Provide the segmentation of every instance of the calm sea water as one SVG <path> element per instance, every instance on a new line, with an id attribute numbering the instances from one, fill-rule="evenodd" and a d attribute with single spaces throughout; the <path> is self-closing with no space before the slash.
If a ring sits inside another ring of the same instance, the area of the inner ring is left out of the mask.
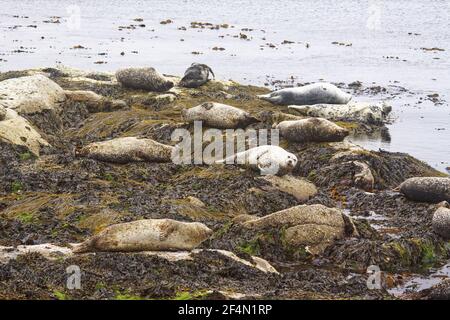
<path id="1" fill-rule="evenodd" d="M 295 82 L 309 82 L 321 79 L 334 82 L 362 81 L 364 85 L 399 86 L 407 88 L 412 94 L 403 94 L 392 100 L 395 122 L 389 126 L 391 141 L 384 141 L 378 137 L 352 137 L 351 140 L 368 148 L 407 152 L 443 171 L 450 165 L 450 90 L 450 1 L 393 0 L 385 1 L 332 0 L 310 1 L 291 0 L 276 2 L 267 0 L 219 1 L 192 0 L 188 1 L 85 0 L 73 1 L 0 0 L 0 71 L 12 70 L 61 64 L 86 69 L 111 71 L 128 66 L 153 66 L 164 73 L 181 75 L 194 60 L 210 64 L 219 79 L 233 79 L 244 83 L 265 84 L 268 79 L 287 79 L 293 77 Z M 194 21 L 216 24 L 229 24 L 228 28 L 213 29 L 189 28 Z M 418 105 L 419 97 L 437 93 L 443 102 L 440 106 L 426 102 Z M 173 23 L 159 24 L 169 18 Z M 226 50 L 213 50 L 214 46 Z M 134 24 L 134 29 L 124 28 Z M 363 101 L 367 97 L 355 97 Z"/>

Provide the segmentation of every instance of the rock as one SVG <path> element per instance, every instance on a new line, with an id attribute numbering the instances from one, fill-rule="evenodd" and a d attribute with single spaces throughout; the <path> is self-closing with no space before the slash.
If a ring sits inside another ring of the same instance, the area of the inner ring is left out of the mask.
<path id="1" fill-rule="evenodd" d="M 269 175 L 262 177 L 258 178 L 266 181 L 270 183 L 272 187 L 286 193 L 293 195 L 298 201 L 305 202 L 307 201 L 316 195 L 318 191 L 314 184 L 305 179 L 294 177 L 290 175 L 285 175 L 280 177 L 273 175 Z"/>
<path id="2" fill-rule="evenodd" d="M 307 118 L 309 119 L 283 121 L 274 127 L 280 130 L 281 135 L 289 141 L 302 142 L 333 142 L 342 141 L 349 133 L 349 131 L 323 118 Z"/>
<path id="3" fill-rule="evenodd" d="M 432 221 L 432 225 L 434 232 L 438 234 L 442 237 L 446 239 L 450 239 L 450 205 L 446 202 L 445 201 L 437 206 L 439 206 L 439 207 L 435 212 L 433 215 Z"/>
<path id="4" fill-rule="evenodd" d="M 430 300 L 450 300 L 450 279 L 446 279 L 444 280 L 438 284 L 428 289 L 426 289 L 421 292 L 424 297 L 425 295 L 425 299 Z"/>
<path id="5" fill-rule="evenodd" d="M 383 102 L 383 103 L 350 102 L 344 105 L 340 104 L 321 104 L 300 106 L 294 105 L 287 106 L 289 111 L 294 114 L 311 117 L 319 117 L 334 121 L 353 121 L 376 125 L 380 125 L 384 123 L 388 115 L 391 111 L 392 107 Z"/>
<path id="6" fill-rule="evenodd" d="M 80 150 L 79 155 L 94 159 L 107 162 L 120 163 L 137 162 L 141 161 L 152 162 L 170 162 L 171 160 L 172 152 L 174 148 L 171 146 L 165 145 L 150 139 L 131 137 L 125 137 L 123 138 L 118 138 L 107 141 L 93 143 L 86 146 Z"/>
<path id="7" fill-rule="evenodd" d="M 240 258 L 230 251 L 210 249 L 194 249 L 190 251 L 145 251 L 133 253 L 129 253 L 132 255 L 154 256 L 173 262 L 188 260 L 194 260 L 195 255 L 197 255 L 203 252 L 209 252 L 221 255 L 231 259 L 245 266 L 256 269 L 265 273 L 279 274 L 277 270 L 267 261 L 261 258 L 252 256 L 250 261 Z M 15 260 L 19 256 L 32 253 L 37 253 L 41 255 L 46 259 L 51 260 L 57 260 L 69 258 L 74 256 L 71 248 L 58 246 L 48 243 L 47 244 L 33 245 L 22 245 L 15 247 L 0 246 L 0 264 L 6 264 L 11 260 Z M 86 255 L 93 255 L 93 253 L 86 253 Z"/>
<path id="8" fill-rule="evenodd" d="M 202 208 L 206 207 L 206 206 L 201 200 L 197 198 L 192 196 L 187 196 L 186 199 L 191 205 Z"/>
<path id="9" fill-rule="evenodd" d="M 322 205 L 300 205 L 273 213 L 264 217 L 244 222 L 241 226 L 254 230 L 260 230 L 268 228 L 286 228 L 284 235 L 284 239 L 289 246 L 294 247 L 303 246 L 309 252 L 313 254 L 321 254 L 325 248 L 332 244 L 334 240 L 344 238 L 349 232 L 349 220 L 352 228 L 351 233 L 356 233 L 354 227 L 348 217 L 344 217 L 343 213 L 339 209 L 326 207 Z"/>
<path id="10" fill-rule="evenodd" d="M 39 113 L 48 110 L 59 112 L 60 110 L 60 104 L 65 101 L 66 96 L 62 88 L 50 79 L 42 75 L 34 75 L 0 81 L 0 105 L 6 108 L 9 108 L 23 115 Z"/>
<path id="11" fill-rule="evenodd" d="M 65 90 L 64 92 L 67 98 L 75 102 L 85 103 L 90 113 L 91 112 L 100 112 L 113 111 L 121 109 L 128 107 L 127 106 L 126 102 L 122 100 L 114 100 L 106 98 L 91 91 L 78 90 L 74 91 Z"/>
<path id="12" fill-rule="evenodd" d="M 437 203 L 443 201 L 450 201 L 450 177 L 416 177 L 405 180 L 397 189 L 402 193 L 409 199 L 414 201 L 425 202 Z"/>
<path id="13" fill-rule="evenodd" d="M 259 121 L 247 112 L 232 106 L 219 103 L 210 102 L 206 102 L 193 108 L 182 110 L 182 116 L 184 121 L 191 123 L 195 121 L 202 121 L 204 125 L 215 128 L 226 129 L 244 128 L 249 125 Z"/>
<path id="14" fill-rule="evenodd" d="M 126 68 L 116 72 L 116 78 L 124 87 L 134 89 L 139 89 L 151 91 L 161 92 L 166 91 L 172 88 L 174 84 L 159 73 L 153 68 Z"/>
<path id="15" fill-rule="evenodd" d="M 30 152 L 39 157 L 41 147 L 50 145 L 33 127 L 26 119 L 21 116 L 15 111 L 11 109 L 5 109 L 5 114 L 3 120 L 0 121 L 0 141 L 2 141 L 13 145 L 22 146 L 26 147 Z"/>

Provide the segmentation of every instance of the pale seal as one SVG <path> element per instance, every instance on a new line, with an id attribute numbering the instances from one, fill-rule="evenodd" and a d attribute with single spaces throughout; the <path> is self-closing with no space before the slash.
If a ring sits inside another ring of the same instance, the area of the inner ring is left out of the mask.
<path id="1" fill-rule="evenodd" d="M 450 201 L 450 177 L 416 177 L 405 180 L 397 189 L 409 199 L 414 201 L 425 202 L 437 203 L 443 201 Z"/>
<path id="2" fill-rule="evenodd" d="M 350 102 L 344 105 L 340 104 L 320 104 L 300 106 L 296 105 L 292 105 L 288 106 L 288 111 L 294 114 L 311 117 L 320 117 L 335 121 L 353 121 L 376 125 L 381 125 L 386 121 L 387 117 L 392 110 L 392 107 L 383 102 L 381 103 L 357 102 Z"/>
<path id="3" fill-rule="evenodd" d="M 174 148 L 170 146 L 162 144 L 151 139 L 138 138 L 134 137 L 124 137 L 122 138 L 118 138 L 107 141 L 91 143 L 80 150 L 79 155 L 98 160 L 107 162 L 120 163 L 136 162 L 140 161 L 153 162 L 171 162 L 171 154 Z"/>
<path id="4" fill-rule="evenodd" d="M 264 145 L 247 150 L 236 154 L 223 160 L 216 161 L 216 163 L 235 164 L 239 164 L 252 167 L 251 168 L 260 170 L 260 173 L 264 175 L 283 175 L 292 172 L 298 162 L 297 157 L 293 154 L 288 152 L 281 147 L 269 145 Z"/>
<path id="5" fill-rule="evenodd" d="M 214 73 L 210 67 L 204 64 L 194 63 L 185 71 L 185 73 L 179 84 L 179 86 L 190 88 L 196 88 L 208 82 L 210 73 L 212 74 L 213 78 L 215 78 Z"/>
<path id="6" fill-rule="evenodd" d="M 153 68 L 149 67 L 145 68 L 127 68 L 116 71 L 116 77 L 117 81 L 127 88 L 135 89 L 139 89 L 151 91 L 161 92 L 169 90 L 174 86 L 173 82 L 167 79 Z"/>
<path id="7" fill-rule="evenodd" d="M 247 112 L 232 106 L 213 102 L 206 102 L 193 108 L 182 110 L 182 116 L 183 120 L 190 123 L 196 121 L 202 121 L 207 126 L 214 128 L 225 129 L 244 128 L 253 123 L 257 122 L 258 120 Z"/>
<path id="8" fill-rule="evenodd" d="M 442 237 L 450 240 L 450 205 L 446 202 L 444 201 L 438 205 L 439 207 L 435 212 L 433 215 L 432 221 L 432 225 L 434 232 L 438 234 Z"/>
<path id="9" fill-rule="evenodd" d="M 213 232 L 206 225 L 196 222 L 189 223 L 168 219 L 147 219 L 112 225 L 103 230 L 98 234 L 75 246 L 73 251 L 77 253 L 101 251 L 122 252 L 153 251 L 174 251 L 191 250 L 197 247 L 204 241 L 210 237 Z"/>
<path id="10" fill-rule="evenodd" d="M 327 104 L 346 104 L 351 100 L 352 96 L 349 94 L 344 92 L 332 84 L 326 83 L 315 83 L 299 87 L 291 88 L 287 88 L 275 91 L 268 94 L 257 96 L 260 98 L 279 105 L 310 105 L 322 103 Z"/>
<path id="11" fill-rule="evenodd" d="M 334 123 L 322 118 L 307 118 L 309 119 L 295 120 L 289 120 L 280 122 L 275 128 L 280 130 L 280 134 L 289 141 L 300 142 L 338 142 L 343 140 L 349 133 L 349 131 L 339 126 Z"/>

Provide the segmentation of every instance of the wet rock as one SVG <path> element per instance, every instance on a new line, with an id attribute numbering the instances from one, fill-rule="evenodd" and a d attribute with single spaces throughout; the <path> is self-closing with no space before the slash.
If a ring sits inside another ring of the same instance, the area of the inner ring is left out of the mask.
<path id="1" fill-rule="evenodd" d="M 430 202 L 435 203 L 443 201 L 450 201 L 450 178 L 446 177 L 415 177 L 406 180 L 398 187 L 399 191 L 403 194 L 409 199 L 414 201 L 425 202 Z"/>
<path id="2" fill-rule="evenodd" d="M 281 135 L 289 141 L 302 142 L 329 142 L 342 141 L 349 133 L 349 131 L 323 118 L 307 118 L 309 119 L 283 121 L 274 127 L 280 130 Z"/>
<path id="3" fill-rule="evenodd" d="M 49 144 L 41 135 L 30 123 L 30 122 L 21 116 L 15 111 L 11 109 L 4 109 L 5 111 L 3 120 L 0 121 L 0 141 L 5 142 L 9 144 L 26 147 L 30 152 L 39 157 L 41 147 L 49 146 Z"/>
<path id="4" fill-rule="evenodd" d="M 198 246 L 212 234 L 212 230 L 201 223 L 195 222 L 190 223 L 177 221 L 170 219 L 147 219 L 112 225 L 106 228 L 96 235 L 79 245 L 75 245 L 74 252 L 81 253 L 85 252 L 108 251 L 132 252 L 141 251 L 169 251 L 192 250 Z"/>
<path id="5" fill-rule="evenodd" d="M 207 102 L 192 108 L 183 110 L 182 113 L 183 120 L 187 122 L 202 121 L 204 125 L 215 128 L 225 129 L 244 128 L 250 124 L 257 122 L 258 120 L 247 112 L 229 105 L 211 102 Z"/>
<path id="6" fill-rule="evenodd" d="M 116 72 L 116 78 L 124 87 L 134 89 L 139 89 L 151 91 L 161 92 L 166 91 L 172 88 L 174 84 L 154 69 L 155 68 L 128 68 L 120 70 Z"/>
<path id="7" fill-rule="evenodd" d="M 134 137 L 126 137 L 122 138 L 118 138 L 107 141 L 91 143 L 80 150 L 79 155 L 102 161 L 117 163 L 123 163 L 144 161 L 149 162 L 170 162 L 173 149 L 173 147 L 159 143 L 151 139 L 138 138 Z"/>
<path id="8" fill-rule="evenodd" d="M 346 104 L 351 100 L 352 96 L 344 92 L 332 84 L 326 83 L 315 83 L 300 87 L 290 88 L 286 88 L 263 95 L 259 95 L 258 97 L 264 100 L 281 105 L 303 105 L 326 104 Z"/>
<path id="9" fill-rule="evenodd" d="M 210 67 L 204 64 L 194 63 L 185 71 L 185 73 L 179 84 L 180 86 L 190 88 L 196 88 L 208 82 L 210 73 L 212 74 L 213 78 L 215 77 L 214 73 Z"/>
<path id="10" fill-rule="evenodd" d="M 65 101 L 66 97 L 63 89 L 50 79 L 42 75 L 33 75 L 5 80 L 0 82 L 0 105 L 7 108 L 14 110 L 22 115 L 40 113 L 47 110 L 59 112 L 61 103 Z"/>
<path id="11" fill-rule="evenodd" d="M 268 182 L 273 186 L 271 187 L 292 195 L 299 201 L 304 203 L 316 195 L 318 191 L 314 184 L 310 182 L 305 179 L 299 178 L 289 175 L 285 175 L 281 177 L 272 175 L 270 175 L 259 178 Z"/>
<path id="12" fill-rule="evenodd" d="M 384 103 L 374 103 L 350 102 L 344 105 L 340 104 L 321 104 L 301 106 L 292 105 L 288 106 L 288 110 L 294 114 L 311 117 L 321 117 L 329 120 L 338 121 L 349 121 L 360 122 L 375 125 L 380 125 L 384 123 L 388 115 L 392 109 L 391 107 Z"/>
<path id="13" fill-rule="evenodd" d="M 440 204 L 438 209 L 437 209 L 433 215 L 432 222 L 432 226 L 434 231 L 442 237 L 446 239 L 450 239 L 450 205 L 446 202 L 444 202 Z"/>

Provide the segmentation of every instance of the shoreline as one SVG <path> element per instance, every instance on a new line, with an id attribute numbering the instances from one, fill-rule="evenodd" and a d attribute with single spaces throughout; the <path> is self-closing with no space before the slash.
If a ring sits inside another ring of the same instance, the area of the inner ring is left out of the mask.
<path id="1" fill-rule="evenodd" d="M 14 285 L 14 279 L 5 277 L 5 288 L 0 288 L 0 296 L 7 298 L 150 298 L 178 298 L 187 292 L 190 298 L 207 298 L 220 291 L 221 296 L 279 298 L 344 298 L 393 299 L 387 290 L 401 284 L 408 274 L 446 264 L 450 256 L 446 242 L 431 230 L 431 216 L 436 208 L 435 204 L 413 202 L 392 190 L 408 178 L 416 176 L 449 176 L 404 153 L 367 150 L 346 142 L 294 143 L 281 138 L 281 146 L 296 155 L 299 161 L 292 174 L 294 180 L 267 181 L 254 171 L 233 166 L 175 165 L 171 163 L 144 163 L 113 164 L 79 156 L 76 151 L 89 143 L 121 137 L 133 136 L 149 138 L 164 144 L 171 144 L 171 134 L 175 128 L 193 129 L 181 120 L 181 110 L 209 101 L 224 103 L 240 108 L 258 117 L 260 122 L 251 126 L 257 129 L 270 129 L 274 123 L 294 117 L 285 108 L 257 99 L 255 95 L 268 93 L 268 89 L 229 81 L 211 81 L 196 89 L 175 87 L 167 92 L 159 93 L 122 88 L 110 74 L 69 69 L 44 68 L 40 69 L 0 73 L 0 81 L 35 74 L 44 74 L 64 90 L 88 90 L 102 96 L 110 107 L 112 101 L 124 101 L 128 107 L 110 109 L 68 99 L 61 103 L 60 109 L 32 112 L 24 116 L 42 135 L 50 145 L 41 148 L 39 158 L 23 148 L 1 143 L 1 163 L 0 178 L 4 182 L 0 190 L 1 246 L 30 246 L 48 243 L 63 247 L 82 240 L 111 224 L 142 219 L 169 218 L 177 220 L 202 222 L 214 231 L 212 238 L 202 244 L 199 252 L 192 253 L 190 259 L 179 259 L 171 256 L 130 253 L 102 253 L 68 256 L 57 254 L 58 259 L 49 259 L 37 252 L 20 255 L 0 265 L 0 269 L 9 273 L 13 268 L 26 280 L 18 291 L 11 293 L 8 288 Z M 236 219 L 241 215 L 261 217 L 299 205 L 320 205 L 347 211 L 357 233 L 333 241 L 323 252 L 316 254 L 288 246 L 284 240 L 286 230 L 270 228 L 255 231 L 244 228 Z M 69 264 L 79 265 L 86 273 L 82 290 L 72 291 L 63 287 L 64 268 Z M 381 290 L 368 290 L 366 268 L 374 264 L 379 265 L 384 274 L 384 284 Z M 359 169 L 355 163 L 366 163 L 373 176 L 373 187 L 366 191 L 354 182 Z M 352 121 L 338 121 L 340 126 L 357 133 L 366 133 L 382 128 Z M 254 256 L 265 259 L 284 276 L 269 274 L 255 267 Z M 318 192 L 305 198 L 302 187 L 305 181 L 314 185 Z M 53 277 L 45 276 L 46 288 L 34 285 L 48 271 Z M 345 88 L 359 93 L 367 89 L 344 84 Z M 225 250 L 244 260 L 247 264 L 231 255 L 212 250 Z M 122 269 L 128 271 L 127 278 L 120 274 Z M 178 78 L 170 77 L 176 84 Z"/>

